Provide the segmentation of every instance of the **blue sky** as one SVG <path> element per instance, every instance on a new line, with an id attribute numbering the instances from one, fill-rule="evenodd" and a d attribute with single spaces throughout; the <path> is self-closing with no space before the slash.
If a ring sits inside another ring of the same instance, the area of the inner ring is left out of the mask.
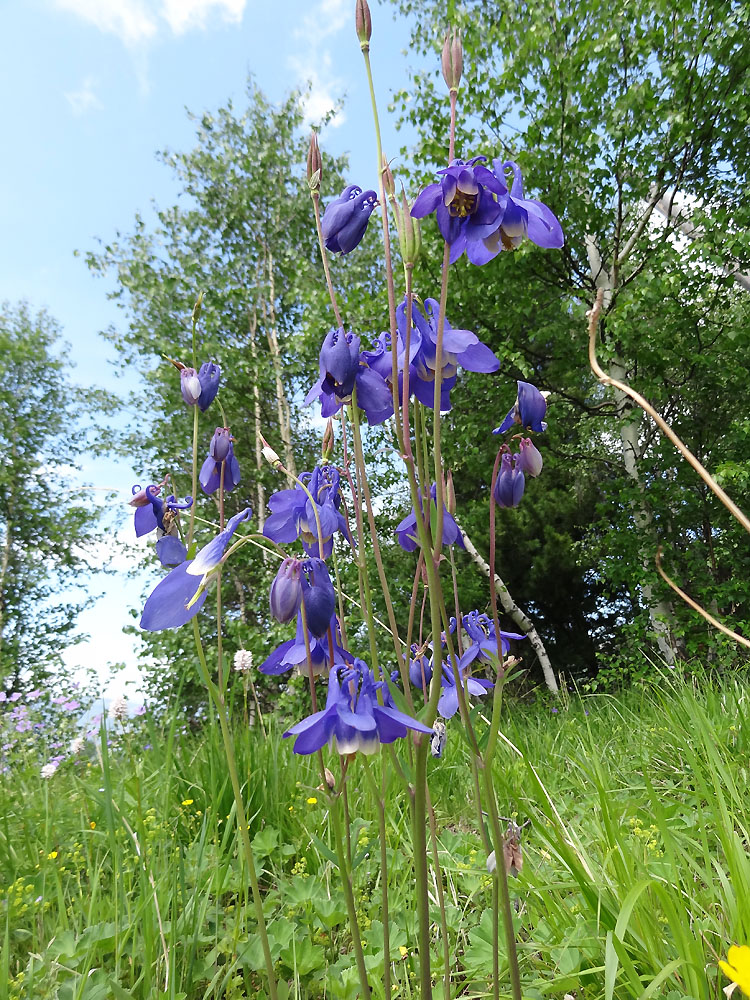
<path id="1" fill-rule="evenodd" d="M 343 98 L 344 111 L 321 139 L 332 152 L 351 152 L 352 179 L 366 187 L 376 187 L 374 144 L 366 82 L 353 24 L 354 0 L 283 0 L 261 3 L 256 0 L 6 0 L 0 46 L 0 88 L 3 94 L 4 155 L 0 163 L 0 300 L 28 300 L 34 309 L 47 309 L 63 326 L 76 366 L 75 379 L 122 392 L 124 382 L 115 378 L 116 357 L 97 332 L 123 319 L 107 297 L 107 283 L 90 275 L 82 258 L 73 255 L 96 247 L 96 238 L 112 239 L 117 229 L 130 231 L 136 211 L 152 219 L 151 201 L 162 207 L 173 203 L 178 193 L 169 170 L 155 160 L 157 149 L 184 149 L 193 145 L 193 127 L 184 112 L 214 109 L 231 99 L 242 108 L 248 72 L 271 98 L 278 101 L 291 88 L 311 81 L 313 89 L 307 112 L 312 120 Z M 68 666 L 107 677 L 107 663 L 123 659 L 130 666 L 111 686 L 115 693 L 136 676 L 133 641 L 119 632 L 130 621 L 126 608 L 137 603 L 142 585 L 121 575 L 92 577 L 91 591 L 101 599 L 80 621 L 92 641 L 70 651 Z M 408 25 L 393 19 L 391 8 L 373 4 L 373 67 L 383 115 L 390 91 L 406 86 Z M 88 461 L 82 478 L 98 487 L 115 488 L 125 500 L 139 473 L 103 457 Z M 405 140 L 386 124 L 383 147 L 391 157 Z M 115 534 L 129 539 L 130 523 L 122 521 Z M 110 559 L 108 538 L 102 538 L 102 559 Z M 114 568 L 126 569 L 127 558 L 117 555 Z"/>

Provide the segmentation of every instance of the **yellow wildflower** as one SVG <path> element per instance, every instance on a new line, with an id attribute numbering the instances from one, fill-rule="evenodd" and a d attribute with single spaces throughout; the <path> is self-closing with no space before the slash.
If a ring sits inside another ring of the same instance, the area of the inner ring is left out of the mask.
<path id="1" fill-rule="evenodd" d="M 742 946 L 730 946 L 728 953 L 728 962 L 719 961 L 719 966 L 728 978 L 735 982 L 746 995 L 750 997 L 750 946 L 744 945 Z"/>
<path id="2" fill-rule="evenodd" d="M 402 958 L 406 957 L 408 953 L 408 949 L 404 946 L 399 946 L 399 951 Z"/>
<path id="3" fill-rule="evenodd" d="M 89 825 L 90 825 L 90 829 L 93 830 L 96 828 L 96 823 L 95 821 L 91 821 Z"/>
<path id="4" fill-rule="evenodd" d="M 307 801 L 306 799 L 308 805 L 313 805 L 317 804 L 317 798 L 313 796 L 307 798 Z"/>
<path id="5" fill-rule="evenodd" d="M 192 805 L 194 801 L 193 799 L 186 799 L 182 801 L 181 806 L 186 807 Z"/>
<path id="6" fill-rule="evenodd" d="M 53 851 L 47 854 L 48 859 L 53 860 L 57 858 L 58 857 L 58 853 L 57 851 Z"/>

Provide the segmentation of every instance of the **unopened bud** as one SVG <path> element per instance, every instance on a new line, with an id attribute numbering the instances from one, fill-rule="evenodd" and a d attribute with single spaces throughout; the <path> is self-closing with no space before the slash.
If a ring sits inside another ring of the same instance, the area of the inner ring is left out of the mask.
<path id="1" fill-rule="evenodd" d="M 451 33 L 446 35 L 443 47 L 441 60 L 443 77 L 450 92 L 457 92 L 462 75 L 463 63 L 463 52 L 460 31 L 453 29 Z"/>
<path id="2" fill-rule="evenodd" d="M 371 17 L 369 7 L 367 0 L 356 0 L 355 17 L 355 23 L 356 33 L 362 48 L 365 52 L 369 48 L 369 44 L 372 32 Z"/>
<path id="3" fill-rule="evenodd" d="M 335 439 L 333 427 L 333 422 L 331 418 L 329 418 L 327 423 L 322 442 L 322 459 L 327 462 L 331 459 L 333 452 L 335 443 Z"/>
<path id="4" fill-rule="evenodd" d="M 446 479 L 445 500 L 446 508 L 451 516 L 455 516 L 456 510 L 456 499 L 452 471 L 449 469 Z"/>
<path id="5" fill-rule="evenodd" d="M 395 195 L 395 181 L 388 161 L 384 153 L 383 155 L 382 162 L 382 175 L 384 192 L 389 199 L 393 199 Z"/>
<path id="6" fill-rule="evenodd" d="M 197 323 L 201 315 L 202 309 L 202 304 L 204 297 L 204 292 L 200 291 L 194 305 L 192 312 L 192 320 L 193 324 Z"/>
<path id="7" fill-rule="evenodd" d="M 322 160 L 319 148 L 317 133 L 312 131 L 310 137 L 309 148 L 307 158 L 307 175 L 308 185 L 311 193 L 319 191 L 322 172 Z"/>
<path id="8" fill-rule="evenodd" d="M 422 243 L 421 234 L 421 225 L 418 219 L 412 218 L 405 194 L 402 188 L 400 209 L 397 214 L 397 220 L 400 248 L 403 261 L 405 266 L 413 268 L 419 258 Z"/>
<path id="9" fill-rule="evenodd" d="M 281 464 L 281 461 L 278 455 L 270 446 L 263 436 L 261 434 L 262 450 L 261 448 L 262 454 L 266 461 L 273 466 Z"/>
<path id="10" fill-rule="evenodd" d="M 330 791 L 334 791 L 335 787 L 335 778 L 332 772 L 326 767 L 324 770 L 325 777 L 325 781 L 327 786 Z"/>

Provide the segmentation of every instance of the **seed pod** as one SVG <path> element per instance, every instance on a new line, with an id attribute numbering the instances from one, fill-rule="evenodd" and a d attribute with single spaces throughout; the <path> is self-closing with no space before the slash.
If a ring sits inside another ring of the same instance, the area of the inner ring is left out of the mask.
<path id="1" fill-rule="evenodd" d="M 317 133 L 312 131 L 310 137 L 309 148 L 307 158 L 307 175 L 308 185 L 311 193 L 319 191 L 322 172 L 322 159 L 319 147 Z"/>
<path id="2" fill-rule="evenodd" d="M 462 75 L 463 63 L 463 52 L 460 31 L 453 29 L 451 33 L 446 35 L 443 47 L 441 60 L 443 77 L 450 92 L 457 92 Z"/>
<path id="3" fill-rule="evenodd" d="M 357 36 L 363 50 L 369 49 L 369 44 L 372 32 L 371 16 L 367 0 L 356 0 L 355 17 L 355 27 Z"/>

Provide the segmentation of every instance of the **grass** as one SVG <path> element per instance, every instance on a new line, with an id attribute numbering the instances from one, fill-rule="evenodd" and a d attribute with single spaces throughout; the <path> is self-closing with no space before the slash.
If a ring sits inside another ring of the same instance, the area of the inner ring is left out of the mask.
<path id="1" fill-rule="evenodd" d="M 508 704 L 495 780 L 502 814 L 532 821 L 523 834 L 524 869 L 512 880 L 525 997 L 616 998 L 720 998 L 724 981 L 716 963 L 731 944 L 750 942 L 750 857 L 748 853 L 748 692 L 742 677 L 711 683 L 665 682 L 663 688 L 565 701 L 558 709 Z M 38 762 L 20 756 L 0 778 L 0 998 L 215 1000 L 263 997 L 263 965 L 236 836 L 232 795 L 217 731 L 182 732 L 175 716 L 159 726 L 148 719 L 66 761 L 50 779 L 40 778 Z M 355 998 L 358 990 L 328 818 L 314 760 L 295 757 L 275 729 L 266 738 L 240 726 L 236 731 L 238 766 L 244 779 L 253 841 L 262 871 L 265 913 L 284 996 Z M 430 788 L 436 816 L 455 996 L 486 996 L 492 967 L 492 884 L 473 817 L 470 765 L 454 719 L 445 756 L 430 763 Z M 348 797 L 355 890 L 374 996 L 383 997 L 380 851 L 373 795 L 359 762 L 350 767 Z M 416 916 L 412 895 L 408 798 L 392 775 L 386 788 L 393 995 L 416 998 Z M 442 997 L 442 955 L 433 871 L 435 997 Z"/>

